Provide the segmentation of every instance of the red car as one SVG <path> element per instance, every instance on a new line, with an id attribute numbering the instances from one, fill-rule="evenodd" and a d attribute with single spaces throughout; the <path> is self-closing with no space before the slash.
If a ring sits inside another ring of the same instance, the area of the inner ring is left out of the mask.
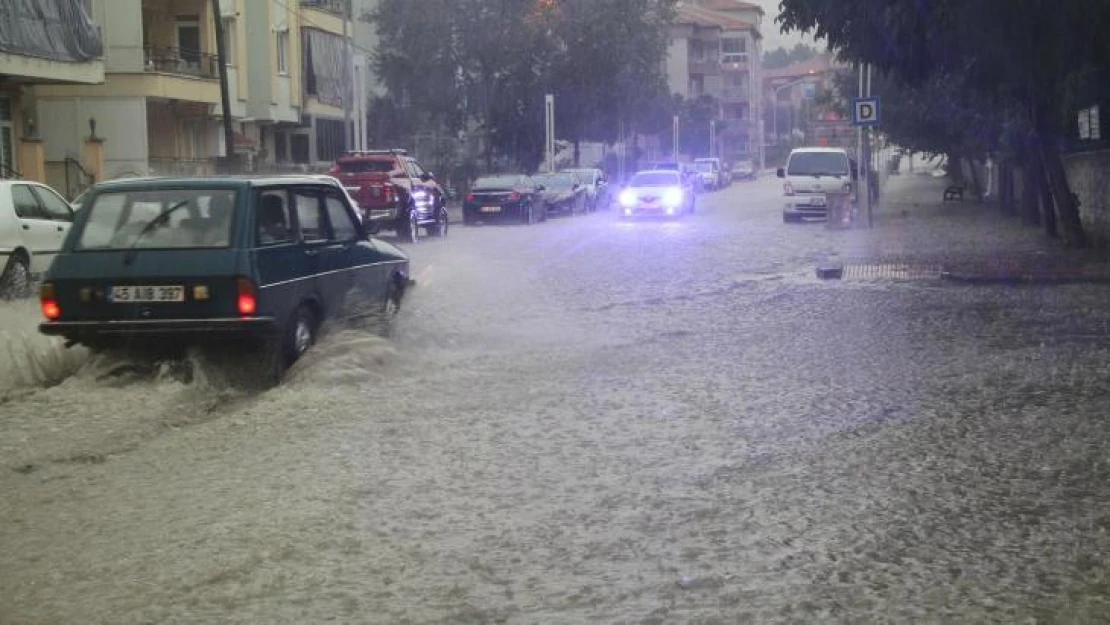
<path id="1" fill-rule="evenodd" d="M 329 173 L 340 180 L 362 212 L 364 222 L 372 231 L 393 230 L 404 240 L 414 243 L 418 241 L 420 228 L 424 228 L 429 236 L 446 237 L 449 223 L 444 192 L 432 173 L 427 171 L 403 149 L 350 152 L 339 157 Z"/>

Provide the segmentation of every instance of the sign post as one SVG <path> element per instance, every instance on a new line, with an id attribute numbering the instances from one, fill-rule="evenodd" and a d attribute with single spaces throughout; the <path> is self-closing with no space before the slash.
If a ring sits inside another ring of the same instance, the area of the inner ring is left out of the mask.
<path id="1" fill-rule="evenodd" d="M 870 96 L 870 79 L 869 75 L 865 87 L 861 68 L 861 96 L 853 100 L 852 111 L 852 123 L 861 130 L 861 149 L 859 167 L 859 183 L 857 187 L 857 195 L 860 201 L 866 208 L 868 227 L 873 227 L 873 213 L 871 197 L 871 134 L 870 129 L 878 125 L 880 121 L 880 98 Z M 870 75 L 870 67 L 866 71 Z M 867 93 L 862 93 L 866 88 Z"/>
<path id="2" fill-rule="evenodd" d="M 675 115 L 673 118 L 673 147 L 672 154 L 674 162 L 678 163 L 679 143 L 679 116 Z"/>
<path id="3" fill-rule="evenodd" d="M 554 94 L 545 94 L 545 146 L 549 173 L 555 171 L 555 148 L 554 125 Z"/>

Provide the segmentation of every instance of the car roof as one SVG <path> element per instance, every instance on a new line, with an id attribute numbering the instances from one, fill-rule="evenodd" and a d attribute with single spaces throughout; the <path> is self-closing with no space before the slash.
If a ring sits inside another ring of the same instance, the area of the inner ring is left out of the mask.
<path id="1" fill-rule="evenodd" d="M 790 154 L 803 152 L 820 153 L 842 153 L 847 154 L 846 150 L 842 148 L 826 147 L 800 147 L 792 150 Z"/>
<path id="2" fill-rule="evenodd" d="M 324 184 L 335 185 L 330 176 L 302 174 L 294 175 L 247 176 L 241 175 L 194 177 L 169 177 L 121 179 L 99 183 L 94 187 L 98 191 L 127 191 L 164 188 L 242 188 L 297 184 L 315 185 Z"/>
<path id="3" fill-rule="evenodd" d="M 651 169 L 647 170 L 638 171 L 633 175 L 648 174 L 678 174 L 679 172 L 675 170 L 671 169 Z"/>

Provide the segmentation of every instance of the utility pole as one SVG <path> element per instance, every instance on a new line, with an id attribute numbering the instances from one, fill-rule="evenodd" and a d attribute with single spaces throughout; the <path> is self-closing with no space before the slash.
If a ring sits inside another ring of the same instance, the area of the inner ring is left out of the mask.
<path id="1" fill-rule="evenodd" d="M 221 97 L 222 119 L 225 142 L 225 159 L 223 163 L 224 173 L 229 173 L 235 170 L 234 133 L 232 123 L 227 67 L 226 61 L 227 57 L 222 16 L 220 6 L 220 0 L 211 0 L 211 9 L 213 13 Z"/>
<path id="2" fill-rule="evenodd" d="M 349 28 L 352 14 L 352 0 L 344 0 L 343 28 L 344 40 L 344 53 L 343 66 L 346 77 L 343 98 L 344 128 L 344 141 L 343 150 L 352 150 L 352 110 L 353 98 L 357 96 L 354 84 L 352 38 Z"/>
<path id="3" fill-rule="evenodd" d="M 555 144 L 555 103 L 553 94 L 545 94 L 545 148 L 547 159 L 548 172 L 555 172 L 556 149 Z"/>
<path id="4" fill-rule="evenodd" d="M 679 115 L 673 115 L 673 159 L 675 163 L 678 163 L 679 146 Z"/>

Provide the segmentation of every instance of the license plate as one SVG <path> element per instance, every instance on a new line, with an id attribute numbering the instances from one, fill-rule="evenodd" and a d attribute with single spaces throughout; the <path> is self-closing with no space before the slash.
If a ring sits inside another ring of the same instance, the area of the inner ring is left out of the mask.
<path id="1" fill-rule="evenodd" d="M 496 213 L 501 212 L 501 206 L 481 206 L 481 212 L 486 213 Z"/>
<path id="2" fill-rule="evenodd" d="M 184 302 L 184 286 L 116 286 L 111 288 L 110 301 L 118 303 L 127 303 L 131 302 L 140 303 L 179 302 Z"/>

